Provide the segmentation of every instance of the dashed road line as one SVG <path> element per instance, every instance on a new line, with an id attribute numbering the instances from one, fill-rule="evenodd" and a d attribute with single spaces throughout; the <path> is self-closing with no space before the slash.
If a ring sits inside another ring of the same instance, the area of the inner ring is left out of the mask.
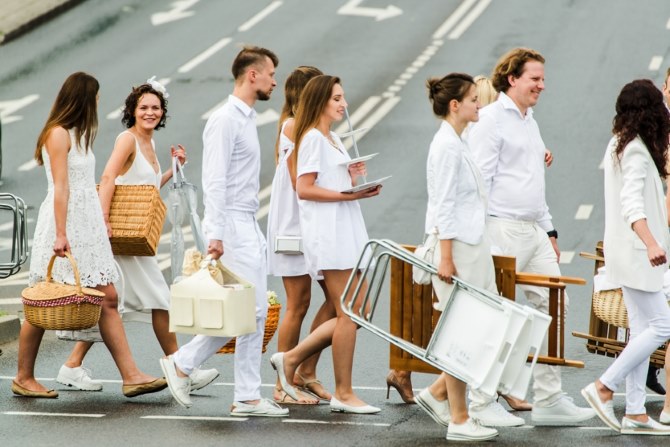
<path id="1" fill-rule="evenodd" d="M 561 251 L 560 254 L 560 259 L 559 263 L 562 264 L 570 264 L 574 258 L 576 252 L 572 251 Z"/>
<path id="2" fill-rule="evenodd" d="M 453 40 L 458 39 L 474 22 L 484 11 L 488 7 L 492 0 L 480 0 L 479 2 L 448 36 L 448 39 Z"/>
<path id="3" fill-rule="evenodd" d="M 648 69 L 651 71 L 658 71 L 661 66 L 663 62 L 663 56 L 660 56 L 656 55 L 658 56 L 653 56 L 650 62 Z"/>
<path id="4" fill-rule="evenodd" d="M 281 421 L 284 423 L 308 424 L 329 425 L 344 425 L 361 426 L 384 427 L 389 427 L 392 425 L 388 423 L 370 423 L 362 422 L 340 421 L 308 420 L 310 419 L 285 419 Z"/>
<path id="5" fill-rule="evenodd" d="M 182 420 L 205 421 L 214 421 L 237 422 L 243 422 L 248 420 L 248 418 L 240 417 L 224 417 L 202 416 L 177 416 L 155 415 L 149 415 L 145 416 L 141 416 L 140 419 L 161 420 Z"/>
<path id="6" fill-rule="evenodd" d="M 185 64 L 178 68 L 178 73 L 186 73 L 190 71 L 208 59 L 229 44 L 232 40 L 231 38 L 227 37 L 220 40 L 208 48 Z"/>
<path id="7" fill-rule="evenodd" d="M 435 32 L 432 37 L 433 39 L 438 40 L 443 38 L 446 34 L 450 32 L 453 27 L 460 21 L 467 12 L 478 0 L 465 0 L 447 19 Z"/>
<path id="8" fill-rule="evenodd" d="M 68 417 L 91 418 L 101 418 L 107 416 L 104 414 L 93 414 L 89 413 L 85 414 L 77 413 L 59 413 L 37 412 L 24 412 L 11 411 L 1 412 L 6 415 L 25 416 L 37 416 L 41 417 L 45 416 L 56 417 Z"/>
<path id="9" fill-rule="evenodd" d="M 580 205 L 575 215 L 575 219 L 578 220 L 587 220 L 589 219 L 594 207 L 594 205 L 587 204 L 584 204 Z"/>
<path id="10" fill-rule="evenodd" d="M 279 7 L 284 3 L 281 1 L 274 1 L 269 5 L 239 27 L 238 28 L 238 32 L 242 32 L 247 31 L 257 24 Z"/>

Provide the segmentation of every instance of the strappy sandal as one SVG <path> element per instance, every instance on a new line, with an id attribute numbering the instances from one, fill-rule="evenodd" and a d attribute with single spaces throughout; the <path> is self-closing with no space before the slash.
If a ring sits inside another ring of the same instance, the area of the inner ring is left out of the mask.
<path id="1" fill-rule="evenodd" d="M 296 372 L 296 376 L 299 378 L 302 383 L 299 385 L 297 385 L 300 390 L 313 396 L 318 399 L 322 402 L 330 402 L 330 397 L 332 397 L 332 394 L 326 390 L 321 381 L 317 379 L 312 379 L 308 380 L 303 377 L 300 373 Z M 328 398 L 318 394 L 314 388 L 314 384 L 315 385 L 321 386 L 322 390 L 330 396 Z"/>
<path id="2" fill-rule="evenodd" d="M 281 397 L 280 399 L 275 398 L 273 399 L 276 403 L 284 405 L 319 405 L 319 398 L 315 396 L 313 398 L 315 401 L 313 402 L 298 400 L 297 401 L 294 399 L 283 390 L 279 388 L 274 389 L 279 392 Z M 309 393 L 309 397 L 312 398 L 312 393 Z"/>

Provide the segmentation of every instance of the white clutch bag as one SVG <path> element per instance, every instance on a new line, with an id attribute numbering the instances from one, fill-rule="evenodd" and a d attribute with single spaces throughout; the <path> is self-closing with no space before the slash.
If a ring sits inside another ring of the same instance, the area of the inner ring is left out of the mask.
<path id="1" fill-rule="evenodd" d="M 276 235 L 275 240 L 274 252 L 278 254 L 297 255 L 303 255 L 302 238 L 299 236 L 284 236 Z"/>
<path id="2" fill-rule="evenodd" d="M 207 267 L 211 261 L 204 261 L 201 269 L 192 275 L 171 286 L 171 298 L 169 314 L 171 332 L 207 335 L 211 336 L 234 337 L 255 332 L 256 328 L 255 309 L 256 309 L 254 285 L 229 270 L 218 261 L 214 263 L 223 275 L 223 285 L 213 279 Z"/>

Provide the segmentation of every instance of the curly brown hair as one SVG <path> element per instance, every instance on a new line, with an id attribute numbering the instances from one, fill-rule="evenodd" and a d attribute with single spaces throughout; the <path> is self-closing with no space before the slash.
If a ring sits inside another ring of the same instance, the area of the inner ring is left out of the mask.
<path id="1" fill-rule="evenodd" d="M 511 87 L 508 78 L 511 74 L 514 78 L 518 78 L 522 76 L 526 62 L 531 61 L 545 62 L 544 57 L 537 51 L 527 48 L 515 48 L 503 55 L 499 60 L 494 69 L 491 77 L 491 81 L 496 91 L 501 92 L 506 92 Z"/>
<path id="2" fill-rule="evenodd" d="M 167 100 L 162 93 L 156 90 L 149 84 L 145 83 L 137 87 L 133 87 L 131 92 L 126 99 L 121 121 L 127 128 L 131 128 L 136 124 L 135 111 L 142 96 L 148 93 L 153 94 L 159 98 L 163 113 L 161 118 L 154 130 L 158 130 L 164 127 L 167 119 Z"/>
<path id="3" fill-rule="evenodd" d="M 615 153 L 620 161 L 626 146 L 638 136 L 642 139 L 653 160 L 659 174 L 662 178 L 666 178 L 668 174 L 666 166 L 670 131 L 670 113 L 663 100 L 663 96 L 650 79 L 643 79 L 630 82 L 623 87 L 616 101 L 616 114 L 613 120 L 613 133 L 618 139 Z"/>

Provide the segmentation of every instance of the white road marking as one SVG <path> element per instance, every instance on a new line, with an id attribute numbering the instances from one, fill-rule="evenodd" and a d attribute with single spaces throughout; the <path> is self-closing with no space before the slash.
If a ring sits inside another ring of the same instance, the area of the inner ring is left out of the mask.
<path id="1" fill-rule="evenodd" d="M 477 0 L 464 0 L 458 7 L 447 19 L 435 32 L 432 37 L 434 39 L 442 39 L 461 19 Z"/>
<path id="2" fill-rule="evenodd" d="M 278 112 L 273 109 L 269 109 L 265 111 L 257 114 L 257 121 L 256 123 L 257 127 L 267 124 L 277 122 L 280 116 Z"/>
<path id="3" fill-rule="evenodd" d="M 7 124 L 18 121 L 23 119 L 23 117 L 18 115 L 12 115 L 12 114 L 38 100 L 40 95 L 36 94 L 31 94 L 18 99 L 5 101 L 0 101 L 0 120 L 3 124 Z"/>
<path id="4" fill-rule="evenodd" d="M 666 29 L 669 29 L 670 31 L 670 20 L 669 18 L 666 24 Z"/>
<path id="5" fill-rule="evenodd" d="M 199 0 L 180 0 L 172 3 L 172 9 L 168 11 L 155 13 L 151 15 L 151 23 L 155 26 L 157 26 L 174 21 L 189 17 L 196 13 L 193 11 L 187 11 L 187 9 L 198 3 Z"/>
<path id="6" fill-rule="evenodd" d="M 248 420 L 248 418 L 240 417 L 219 417 L 197 416 L 176 416 L 154 415 L 150 415 L 146 416 L 141 416 L 140 419 L 165 420 L 191 420 L 198 421 L 196 420 L 209 421 L 215 421 L 238 422 L 243 422 Z"/>
<path id="7" fill-rule="evenodd" d="M 203 114 L 201 117 L 203 120 L 207 120 L 214 112 L 224 105 L 227 101 L 227 99 L 225 99 Z"/>
<path id="8" fill-rule="evenodd" d="M 242 32 L 247 31 L 261 21 L 284 3 L 281 1 L 274 1 L 269 5 L 254 16 L 249 20 L 243 24 L 238 28 L 238 32 Z"/>
<path id="9" fill-rule="evenodd" d="M 20 172 L 22 172 L 29 171 L 39 166 L 36 160 L 33 159 L 21 165 L 16 169 Z"/>
<path id="10" fill-rule="evenodd" d="M 449 34 L 448 39 L 453 40 L 458 39 L 471 25 L 483 12 L 489 5 L 491 2 L 491 0 L 480 0 L 478 4 L 477 4 L 457 27 Z"/>
<path id="11" fill-rule="evenodd" d="M 382 98 L 378 96 L 371 96 L 363 102 L 355 112 L 350 115 L 350 122 L 354 129 L 358 128 L 358 123 L 380 102 Z M 334 132 L 339 135 L 350 130 L 347 122 L 345 120 Z M 356 134 L 357 138 L 360 134 Z"/>
<path id="12" fill-rule="evenodd" d="M 605 158 L 604 156 L 599 165 L 599 169 L 602 170 L 604 169 Z"/>
<path id="13" fill-rule="evenodd" d="M 651 71 L 658 71 L 661 66 L 663 62 L 663 56 L 653 56 L 650 62 L 648 69 Z"/>
<path id="14" fill-rule="evenodd" d="M 560 256 L 560 264 L 570 264 L 574 258 L 576 252 L 572 251 L 561 251 Z"/>
<path id="15" fill-rule="evenodd" d="M 112 120 L 116 120 L 120 118 L 121 118 L 125 105 L 121 105 L 121 106 L 106 115 L 106 119 Z M 164 86 L 165 86 L 171 82 L 171 78 L 162 78 L 157 80 L 157 82 L 158 82 Z"/>
<path id="16" fill-rule="evenodd" d="M 589 204 L 583 204 L 581 205 L 580 205 L 575 215 L 575 219 L 578 220 L 588 220 L 593 210 L 594 206 Z"/>
<path id="17" fill-rule="evenodd" d="M 394 108 L 401 99 L 400 97 L 394 96 L 395 97 L 389 98 L 376 109 L 360 126 L 369 129 L 357 135 L 357 141 L 361 139 L 382 119 Z M 353 144 L 350 139 L 345 143 L 345 148 L 349 149 Z"/>
<path id="18" fill-rule="evenodd" d="M 178 73 L 186 73 L 190 71 L 194 68 L 202 63 L 215 54 L 230 43 L 232 39 L 227 37 L 222 39 L 215 43 L 198 55 L 180 67 L 179 66 Z"/>
<path id="19" fill-rule="evenodd" d="M 389 427 L 392 425 L 388 423 L 369 423 L 361 422 L 339 421 L 310 420 L 308 419 L 304 420 L 300 419 L 285 419 L 281 421 L 284 423 L 307 424 L 332 425 L 345 425 L 362 426 L 385 427 Z"/>
<path id="20" fill-rule="evenodd" d="M 404 12 L 399 8 L 393 5 L 389 5 L 385 8 L 362 7 L 358 5 L 364 0 L 350 0 L 338 10 L 336 14 L 345 15 L 349 15 L 375 18 L 376 22 L 401 15 Z"/>
<path id="21" fill-rule="evenodd" d="M 91 414 L 69 413 L 59 413 L 37 412 L 27 412 L 8 411 L 2 413 L 6 415 L 29 416 L 44 416 L 67 417 L 71 417 L 94 418 L 100 418 L 106 416 L 105 414 Z"/>

